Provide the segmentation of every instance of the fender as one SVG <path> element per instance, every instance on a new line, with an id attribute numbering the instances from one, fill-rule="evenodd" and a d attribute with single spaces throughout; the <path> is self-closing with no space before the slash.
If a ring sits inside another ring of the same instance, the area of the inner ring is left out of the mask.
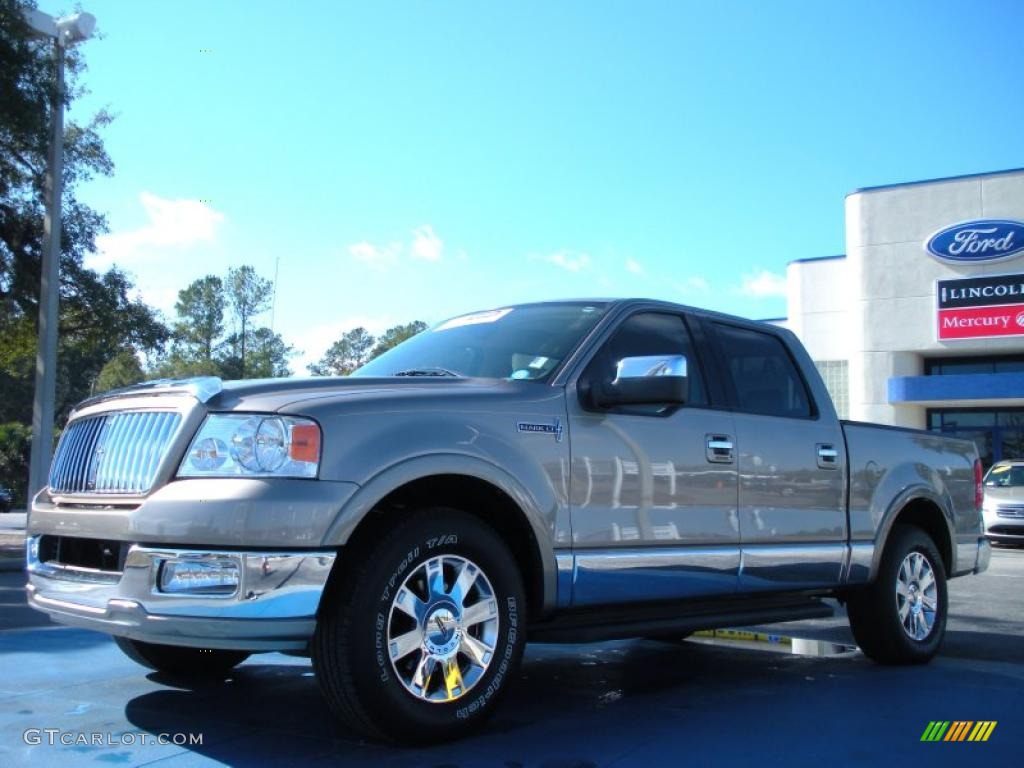
<path id="1" fill-rule="evenodd" d="M 411 482 L 439 475 L 462 475 L 487 482 L 501 490 L 513 499 L 529 523 L 537 543 L 537 555 L 543 571 L 543 610 L 547 612 L 557 604 L 557 570 L 551 532 L 544 520 L 554 520 L 559 504 L 554 494 L 545 494 L 547 498 L 537 499 L 518 481 L 501 467 L 472 455 L 456 453 L 438 453 L 403 460 L 384 469 L 359 488 L 343 506 L 323 537 L 321 545 L 325 547 L 343 547 L 362 520 L 391 492 Z"/>

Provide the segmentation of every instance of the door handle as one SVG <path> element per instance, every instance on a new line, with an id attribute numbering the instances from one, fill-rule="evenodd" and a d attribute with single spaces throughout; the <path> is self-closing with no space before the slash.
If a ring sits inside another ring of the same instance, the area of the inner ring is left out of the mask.
<path id="1" fill-rule="evenodd" d="M 706 435 L 706 457 L 708 462 L 713 463 L 724 463 L 729 464 L 734 462 L 735 446 L 731 437 L 727 435 L 714 434 Z"/>
<path id="2" fill-rule="evenodd" d="M 837 469 L 839 465 L 838 461 L 839 453 L 833 445 L 820 443 L 816 445 L 817 455 L 817 467 L 824 469 Z"/>

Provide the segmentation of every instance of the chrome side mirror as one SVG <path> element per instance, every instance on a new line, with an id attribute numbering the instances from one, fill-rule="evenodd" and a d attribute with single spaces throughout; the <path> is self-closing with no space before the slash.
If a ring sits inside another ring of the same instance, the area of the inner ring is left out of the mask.
<path id="1" fill-rule="evenodd" d="M 616 378 L 611 381 L 601 382 L 595 393 L 595 403 L 601 407 L 648 404 L 681 405 L 687 401 L 689 385 L 687 359 L 682 355 L 657 355 L 621 358 L 616 367 Z"/>
<path id="2" fill-rule="evenodd" d="M 617 363 L 615 381 L 662 376 L 687 377 L 687 358 L 682 355 L 656 355 L 650 356 L 625 357 Z"/>

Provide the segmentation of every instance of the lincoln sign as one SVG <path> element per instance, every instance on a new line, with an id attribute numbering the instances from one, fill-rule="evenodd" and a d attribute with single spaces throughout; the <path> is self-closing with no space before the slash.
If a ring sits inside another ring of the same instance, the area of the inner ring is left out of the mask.
<path id="1" fill-rule="evenodd" d="M 939 340 L 948 340 L 1024 336 L 1024 274 L 1007 275 L 988 275 L 963 279 L 941 280 L 937 282 L 937 336 Z"/>

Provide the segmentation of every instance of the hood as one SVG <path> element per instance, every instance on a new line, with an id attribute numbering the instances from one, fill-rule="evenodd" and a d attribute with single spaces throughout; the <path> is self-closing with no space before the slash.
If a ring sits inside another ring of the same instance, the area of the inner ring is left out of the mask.
<path id="1" fill-rule="evenodd" d="M 474 391 L 493 390 L 505 382 L 499 380 L 444 377 L 393 377 L 381 378 L 359 377 L 309 377 L 295 378 L 230 381 L 223 384 L 223 389 L 205 403 L 210 410 L 275 411 L 309 402 L 330 399 L 342 399 L 388 397 L 395 395 L 413 395 L 418 392 L 433 394 L 467 394 Z"/>
<path id="2" fill-rule="evenodd" d="M 262 379 L 223 381 L 215 377 L 202 377 L 194 379 L 153 381 L 101 394 L 80 403 L 75 410 L 100 403 L 130 398 L 136 401 L 140 398 L 189 395 L 210 411 L 299 412 L 304 406 L 340 404 L 371 399 L 377 400 L 414 397 L 437 398 L 497 395 L 516 393 L 530 398 L 547 396 L 551 392 L 548 388 L 535 382 L 522 382 L 494 379 L 417 376 L 376 378 L 364 377 L 315 377 Z"/>
<path id="3" fill-rule="evenodd" d="M 1016 486 L 1002 487 L 986 486 L 984 489 L 984 497 L 987 502 L 1004 503 L 1013 502 L 1017 503 L 1024 502 L 1024 486 Z"/>

